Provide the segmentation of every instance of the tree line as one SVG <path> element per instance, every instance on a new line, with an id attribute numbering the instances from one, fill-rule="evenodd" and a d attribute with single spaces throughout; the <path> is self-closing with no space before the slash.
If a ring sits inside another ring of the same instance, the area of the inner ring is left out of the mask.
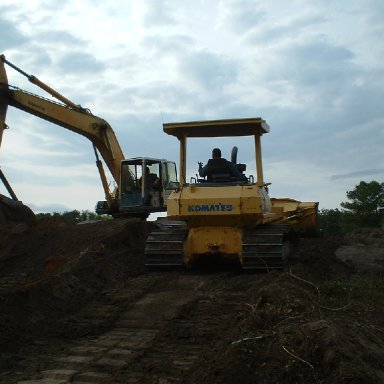
<path id="1" fill-rule="evenodd" d="M 95 213 L 88 210 L 81 210 L 83 211 L 75 210 L 70 211 L 66 211 L 61 213 L 57 212 L 49 213 L 40 213 L 36 214 L 36 219 L 43 218 L 59 218 L 69 224 L 77 224 L 81 222 L 90 221 L 106 220 L 112 217 L 105 215 L 99 215 Z"/>
<path id="2" fill-rule="evenodd" d="M 347 201 L 340 203 L 341 209 L 322 209 L 319 213 L 319 226 L 324 234 L 344 234 L 358 228 L 384 228 L 384 183 L 380 183 L 376 181 L 367 182 L 362 181 L 351 191 L 346 191 Z"/>

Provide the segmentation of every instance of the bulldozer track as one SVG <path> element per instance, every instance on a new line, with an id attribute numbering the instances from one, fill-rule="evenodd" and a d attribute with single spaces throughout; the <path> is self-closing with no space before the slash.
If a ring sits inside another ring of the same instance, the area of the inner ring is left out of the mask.
<path id="1" fill-rule="evenodd" d="M 108 293 L 110 302 L 87 309 L 88 317 L 84 315 L 84 320 L 90 323 L 99 321 L 116 305 L 121 305 L 121 311 L 117 320 L 113 322 L 108 330 L 92 337 L 85 337 L 67 346 L 62 353 L 52 356 L 35 356 L 36 365 L 42 367 L 40 371 L 27 377 L 24 375 L 14 384 L 71 384 L 170 383 L 182 383 L 185 376 L 202 358 L 204 352 L 211 347 L 207 340 L 214 335 L 218 338 L 222 337 L 220 331 L 224 325 L 230 323 L 230 319 L 245 307 L 246 290 L 235 291 L 223 288 L 223 279 L 229 278 L 223 272 L 210 275 L 198 275 L 167 272 L 160 274 L 150 273 L 133 278 L 126 288 Z M 240 276 L 246 280 L 250 277 Z"/>
<path id="2" fill-rule="evenodd" d="M 290 252 L 291 232 L 292 228 L 288 225 L 280 224 L 273 225 L 264 225 L 243 232 L 243 241 L 241 261 L 241 266 L 243 270 L 266 271 L 274 269 L 284 269 L 285 261 Z M 185 223 L 164 221 L 160 228 L 150 233 L 147 240 L 145 249 L 146 263 L 146 267 L 180 267 L 184 265 L 183 258 L 183 244 L 188 234 L 188 230 Z"/>
<path id="3" fill-rule="evenodd" d="M 150 233 L 147 239 L 145 249 L 146 267 L 159 267 L 163 266 L 172 267 L 176 267 L 183 266 L 184 263 L 183 258 L 183 244 L 186 237 L 187 237 L 188 231 L 186 224 L 182 222 L 174 222 L 163 220 L 158 229 Z"/>
<path id="4" fill-rule="evenodd" d="M 243 235 L 242 258 L 242 268 L 246 270 L 267 271 L 274 269 L 284 269 L 285 261 L 290 251 L 290 235 L 291 227 L 288 225 L 264 225 L 244 232 Z"/>

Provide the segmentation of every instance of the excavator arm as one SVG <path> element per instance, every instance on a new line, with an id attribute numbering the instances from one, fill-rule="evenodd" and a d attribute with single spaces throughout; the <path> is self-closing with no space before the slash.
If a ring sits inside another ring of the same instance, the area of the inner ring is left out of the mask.
<path id="1" fill-rule="evenodd" d="M 0 55 L 0 146 L 3 133 L 6 128 L 6 115 L 8 106 L 12 106 L 86 137 L 92 143 L 96 158 L 96 162 L 107 201 L 99 201 L 96 206 L 96 212 L 100 214 L 109 214 L 115 217 L 129 216 L 146 219 L 150 213 L 166 211 L 166 202 L 177 179 L 176 164 L 171 161 L 149 157 L 141 157 L 126 159 L 112 128 L 104 119 L 94 115 L 87 109 L 74 103 L 32 75 L 26 73 Z M 5 63 L 26 77 L 31 82 L 55 98 L 55 101 L 26 91 L 8 84 L 7 74 L 5 68 Z M 102 163 L 99 158 L 99 153 L 103 159 L 116 183 L 116 188 L 111 192 Z M 149 183 L 144 176 L 148 170 L 159 180 L 156 185 Z"/>
<path id="2" fill-rule="evenodd" d="M 111 193 L 103 167 L 98 155 L 100 153 L 117 185 L 120 183 L 121 169 L 121 161 L 125 158 L 119 143 L 111 126 L 103 119 L 94 115 L 88 110 L 72 102 L 33 76 L 27 74 L 5 59 L 4 55 L 0 55 L 0 146 L 4 130 L 7 128 L 5 122 L 6 114 L 8 105 L 19 109 L 72 131 L 84 136 L 92 142 L 96 157 L 96 163 L 99 171 L 107 202 L 110 207 L 114 204 L 117 194 L 117 189 Z M 59 100 L 60 102 L 53 101 L 9 85 L 5 68 L 6 63 L 27 77 L 32 82 Z"/>

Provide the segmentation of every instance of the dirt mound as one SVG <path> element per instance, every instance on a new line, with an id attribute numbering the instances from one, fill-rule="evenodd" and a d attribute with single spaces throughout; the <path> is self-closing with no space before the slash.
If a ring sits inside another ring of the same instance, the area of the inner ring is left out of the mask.
<path id="1" fill-rule="evenodd" d="M 52 218 L 37 221 L 35 225 L 0 226 L 0 341 L 2 348 L 0 382 L 17 383 L 17 371 L 38 369 L 43 363 L 38 356 L 56 353 L 74 340 L 102 335 L 119 319 L 123 324 L 122 311 L 130 306 L 136 292 L 148 292 L 147 300 L 138 300 L 134 306 L 149 321 L 157 312 L 144 313 L 146 306 L 167 312 L 167 306 L 176 310 L 155 339 L 152 350 L 142 351 L 133 364 L 146 377 L 145 359 L 151 363 L 147 383 L 153 382 L 153 373 L 165 366 L 164 358 L 156 358 L 161 351 L 168 351 L 169 364 L 186 355 L 185 344 L 194 342 L 199 348 L 198 354 L 191 353 L 190 368 L 181 370 L 176 380 L 189 384 L 209 382 L 213 384 L 252 383 L 384 383 L 382 360 L 384 353 L 384 279 L 377 267 L 382 265 L 383 231 L 360 230 L 346 238 L 330 238 L 302 239 L 297 257 L 289 262 L 285 270 L 259 275 L 230 273 L 226 274 L 204 273 L 190 276 L 187 287 L 180 276 L 189 276 L 182 272 L 148 273 L 144 265 L 143 249 L 148 232 L 154 228 L 153 223 L 136 220 L 111 220 L 73 226 Z M 198 297 L 184 305 L 182 299 L 186 289 Z M 165 288 L 169 302 L 155 302 L 155 297 L 165 297 L 161 290 Z M 103 317 L 92 316 L 96 308 L 104 308 Z M 115 372 L 122 378 L 127 377 L 129 369 Z M 380 250 L 372 266 L 373 249 Z M 145 327 L 140 332 L 148 337 Z M 360 256 L 354 256 L 357 248 Z"/>
<path id="2" fill-rule="evenodd" d="M 13 200 L 1 194 L 0 195 L 0 224 L 5 225 L 3 224 L 13 225 L 16 223 L 23 223 L 27 225 L 31 225 L 35 223 L 35 216 L 32 210 L 27 206 L 18 201 Z"/>
<path id="3" fill-rule="evenodd" d="M 382 331 L 383 298 L 381 293 L 379 302 L 372 299 L 362 304 L 360 300 L 367 295 L 355 293 L 346 298 L 343 291 L 333 287 L 319 287 L 291 272 L 277 276 L 273 274 L 264 279 L 262 287 L 251 291 L 246 310 L 241 313 L 223 337 L 203 359 L 203 366 L 192 374 L 188 383 L 208 382 L 229 384 L 235 382 L 250 383 L 382 383 L 384 376 L 382 365 L 384 335 Z"/>
<path id="4" fill-rule="evenodd" d="M 245 383 L 384 383 L 384 370 L 382 364 L 384 353 L 383 313 L 384 309 L 384 280 L 375 267 L 365 270 L 366 274 L 362 277 L 355 259 L 352 263 L 344 263 L 336 255 L 346 241 L 355 244 L 362 232 L 368 257 L 372 238 L 375 245 L 383 239 L 383 231 L 359 232 L 357 238 L 352 234 L 346 239 L 339 238 L 319 239 L 303 239 L 299 258 L 290 264 L 284 273 L 274 272 L 267 275 L 259 282 L 249 289 L 249 301 L 245 303 L 246 308 L 228 328 L 228 332 L 204 357 L 202 367 L 194 372 L 187 383 L 206 382 L 228 384 L 236 382 Z"/>
<path id="5" fill-rule="evenodd" d="M 10 345 L 14 350 L 36 338 L 52 336 L 74 337 L 95 331 L 89 324 L 82 324 L 81 318 L 76 318 L 80 309 L 90 305 L 94 300 L 101 300 L 106 293 L 123 285 L 128 278 L 142 272 L 144 268 L 142 253 L 146 236 L 151 224 L 134 220 L 110 220 L 75 226 L 66 224 L 59 219 L 44 219 L 37 222 L 35 226 L 3 227 L 0 233 L 0 303 L 2 311 L 0 341 L 2 345 Z"/>
<path id="6" fill-rule="evenodd" d="M 363 228 L 354 231 L 347 235 L 341 247 L 337 250 L 336 254 L 339 259 L 351 265 L 358 271 L 362 273 L 369 273 L 373 272 L 380 273 L 384 273 L 384 237 L 383 230 L 377 228 L 373 229 L 369 228 Z"/>

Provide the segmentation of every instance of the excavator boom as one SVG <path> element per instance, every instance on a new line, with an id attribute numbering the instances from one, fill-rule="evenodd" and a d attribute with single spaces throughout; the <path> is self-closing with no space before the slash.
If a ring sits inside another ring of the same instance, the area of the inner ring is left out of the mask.
<path id="1" fill-rule="evenodd" d="M 105 120 L 93 115 L 87 110 L 79 106 L 62 96 L 57 92 L 48 87 L 53 92 L 49 92 L 68 104 L 62 104 L 8 85 L 6 73 L 4 65 L 4 56 L 2 55 L 0 65 L 0 91 L 1 109 L 0 109 L 2 121 L 0 128 L 2 134 L 5 127 L 5 119 L 7 104 L 70 130 L 88 138 L 100 152 L 112 175 L 116 182 L 119 183 L 120 177 L 120 163 L 125 157 L 112 128 Z M 39 84 L 43 84 L 39 80 Z M 12 65 L 13 68 L 17 67 Z"/>
<path id="2" fill-rule="evenodd" d="M 27 74 L 19 68 L 10 62 L 1 54 L 0 59 L 0 146 L 4 130 L 7 127 L 5 123 L 7 108 L 9 105 L 77 133 L 84 136 L 90 140 L 94 147 L 97 161 L 96 161 L 105 194 L 106 199 L 109 205 L 113 204 L 114 197 L 117 192 L 111 192 L 107 180 L 101 161 L 99 160 L 96 148 L 100 153 L 117 185 L 119 184 L 121 175 L 121 162 L 125 157 L 113 130 L 111 126 L 103 119 L 92 114 L 89 110 L 85 109 L 66 98 L 45 84 L 34 76 Z M 33 83 L 60 101 L 60 102 L 53 101 L 40 96 L 9 85 L 5 68 L 5 63 L 26 77 Z"/>
<path id="3" fill-rule="evenodd" d="M 79 134 L 90 140 L 93 146 L 96 158 L 96 162 L 107 201 L 98 201 L 95 212 L 102 214 L 111 214 L 115 216 L 131 216 L 145 218 L 152 212 L 162 212 L 166 210 L 166 203 L 167 197 L 171 192 L 169 186 L 177 180 L 176 166 L 174 162 L 148 157 L 126 159 L 115 134 L 108 122 L 68 99 L 50 87 L 34 76 L 28 74 L 7 60 L 4 55 L 0 55 L 0 145 L 4 131 L 7 127 L 5 121 L 8 106 L 11 106 Z M 56 101 L 46 98 L 9 85 L 5 67 L 5 63 L 27 78 L 31 82 L 58 100 Z M 103 166 L 99 157 L 99 153 L 108 167 L 117 187 L 111 192 Z M 158 179 L 155 185 L 150 184 L 144 176 L 149 172 Z"/>
<path id="4" fill-rule="evenodd" d="M 36 95 L 17 89 L 13 89 L 9 87 L 6 97 L 9 105 L 61 126 L 86 137 L 94 144 L 101 154 L 116 182 L 119 182 L 120 176 L 120 162 L 125 158 L 111 126 L 104 120 L 87 112 L 80 110 L 48 100 Z"/>

